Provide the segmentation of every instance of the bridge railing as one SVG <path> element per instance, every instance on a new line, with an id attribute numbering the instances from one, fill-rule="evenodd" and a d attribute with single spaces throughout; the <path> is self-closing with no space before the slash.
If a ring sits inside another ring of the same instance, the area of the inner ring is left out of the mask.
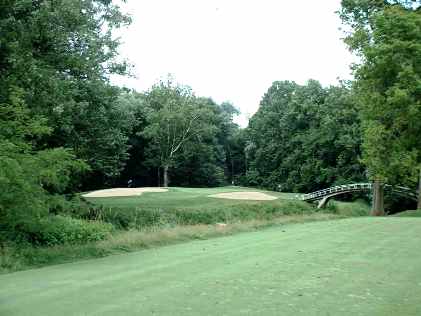
<path id="1" fill-rule="evenodd" d="M 321 190 L 306 194 L 301 195 L 299 198 L 304 201 L 309 201 L 309 202 L 322 199 L 329 196 L 336 195 L 335 193 L 343 193 L 361 191 L 367 191 L 372 189 L 372 183 L 355 183 L 353 184 L 341 185 Z M 418 195 L 418 191 L 413 190 L 409 188 L 400 186 L 394 186 L 386 184 L 385 183 L 384 188 L 398 194 L 402 194 L 410 197 L 417 200 Z"/>
<path id="2" fill-rule="evenodd" d="M 385 185 L 386 190 L 387 189 L 390 189 L 391 191 L 396 193 L 398 194 L 402 194 L 410 196 L 414 198 L 417 198 L 418 196 L 418 190 L 413 190 L 409 188 L 401 186 L 397 186 Z"/>
<path id="3" fill-rule="evenodd" d="M 307 194 L 305 194 L 301 196 L 301 200 L 305 201 L 314 200 L 320 199 L 326 196 L 328 196 L 335 193 L 346 192 L 360 191 L 367 190 L 371 190 L 373 184 L 369 183 L 355 183 L 353 184 L 341 185 L 317 191 Z"/>

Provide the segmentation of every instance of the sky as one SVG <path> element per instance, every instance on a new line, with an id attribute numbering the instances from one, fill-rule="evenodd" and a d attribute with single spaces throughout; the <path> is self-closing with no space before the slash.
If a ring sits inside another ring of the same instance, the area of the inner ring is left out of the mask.
<path id="1" fill-rule="evenodd" d="M 342 40 L 341 21 L 335 12 L 340 8 L 340 0 L 303 0 L 299 1 L 285 0 L 128 0 L 126 4 L 121 4 L 122 11 L 131 15 L 133 20 L 130 26 L 115 33 L 121 40 L 120 54 L 133 65 L 134 78 L 112 77 L 113 83 L 140 91 L 144 91 L 148 89 L 161 78 L 166 78 L 169 73 L 180 83 L 191 87 L 197 96 L 210 97 L 219 103 L 229 101 L 242 112 L 236 120 L 241 126 L 246 127 L 249 117 L 257 111 L 261 99 L 274 80 L 290 80 L 303 85 L 308 79 L 317 79 L 325 86 L 337 84 L 338 79 L 351 79 L 349 65 L 356 60 L 347 49 Z"/>

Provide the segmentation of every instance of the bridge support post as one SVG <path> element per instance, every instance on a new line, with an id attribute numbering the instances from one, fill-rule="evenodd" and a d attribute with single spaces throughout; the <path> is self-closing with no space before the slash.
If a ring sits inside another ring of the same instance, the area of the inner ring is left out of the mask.
<path id="1" fill-rule="evenodd" d="M 383 216 L 384 214 L 384 187 L 382 182 L 376 179 L 373 183 L 373 193 L 372 208 L 371 215 L 374 216 Z"/>
<path id="2" fill-rule="evenodd" d="M 419 181 L 418 190 L 418 194 L 417 209 L 421 209 L 421 169 L 420 167 Z"/>

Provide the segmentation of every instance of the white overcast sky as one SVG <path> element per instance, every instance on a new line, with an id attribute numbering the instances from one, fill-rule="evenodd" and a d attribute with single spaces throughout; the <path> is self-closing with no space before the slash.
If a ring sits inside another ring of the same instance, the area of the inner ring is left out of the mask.
<path id="1" fill-rule="evenodd" d="M 134 65 L 133 72 L 137 78 L 113 78 L 113 83 L 142 91 L 147 90 L 161 78 L 170 73 L 174 76 L 177 82 L 191 86 L 197 96 L 211 97 L 218 103 L 226 100 L 232 102 L 243 114 L 237 119 L 241 126 L 247 126 L 247 118 L 257 110 L 261 99 L 274 80 L 292 80 L 303 85 L 308 79 L 317 79 L 324 85 L 337 84 L 337 78 L 351 79 L 349 66 L 354 59 L 342 41 L 343 33 L 338 29 L 342 26 L 336 12 L 340 6 L 340 0 L 304 0 L 298 1 L 288 0 L 128 0 L 126 4 L 121 5 L 123 11 L 131 15 L 134 22 L 127 28 L 115 33 L 121 37 L 122 45 L 120 49 L 121 55 Z"/>

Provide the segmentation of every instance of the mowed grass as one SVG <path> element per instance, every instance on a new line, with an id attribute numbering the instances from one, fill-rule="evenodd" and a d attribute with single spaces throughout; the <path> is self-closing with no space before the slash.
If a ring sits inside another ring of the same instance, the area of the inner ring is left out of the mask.
<path id="1" fill-rule="evenodd" d="M 229 186 L 230 187 L 210 188 L 191 188 L 171 187 L 168 192 L 160 193 L 154 193 L 146 192 L 139 196 L 127 197 L 86 198 L 91 202 L 111 207 L 138 207 L 142 208 L 167 209 L 179 208 L 188 209 L 198 209 L 219 208 L 222 206 L 229 206 L 241 204 L 278 203 L 286 199 L 290 200 L 295 198 L 296 194 L 292 193 L 284 193 L 260 190 L 256 189 L 243 187 Z M 214 194 L 232 192 L 239 192 L 241 191 L 252 191 L 261 192 L 278 197 L 280 199 L 272 201 L 233 200 L 208 197 Z"/>
<path id="2" fill-rule="evenodd" d="M 0 315 L 243 315 L 421 315 L 421 218 L 373 218 L 363 217 L 350 219 L 287 225 L 254 232 L 206 240 L 201 240 L 133 253 L 15 273 L 0 276 Z"/>

